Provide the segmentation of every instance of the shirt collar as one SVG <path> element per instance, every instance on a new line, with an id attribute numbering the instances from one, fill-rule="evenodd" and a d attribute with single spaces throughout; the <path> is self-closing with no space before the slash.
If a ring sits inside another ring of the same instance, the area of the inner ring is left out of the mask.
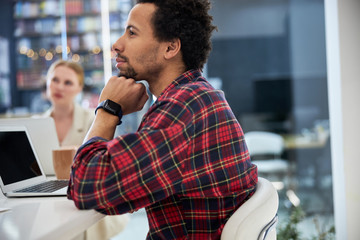
<path id="1" fill-rule="evenodd" d="M 180 85 L 186 84 L 192 82 L 198 81 L 200 76 L 201 78 L 202 76 L 201 71 L 196 69 L 192 69 L 185 72 L 178 77 L 162 92 L 158 98 L 159 99 L 166 96 L 168 92 L 177 87 Z"/>

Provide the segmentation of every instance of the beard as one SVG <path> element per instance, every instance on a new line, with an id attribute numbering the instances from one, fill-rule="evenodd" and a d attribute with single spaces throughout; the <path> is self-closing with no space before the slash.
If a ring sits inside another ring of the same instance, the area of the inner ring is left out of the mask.
<path id="1" fill-rule="evenodd" d="M 129 67 L 125 70 L 119 70 L 120 72 L 118 73 L 118 77 L 122 77 L 122 76 L 126 78 L 131 78 L 135 80 L 136 80 L 136 76 L 138 75 L 134 68 L 130 67 Z"/>
<path id="2" fill-rule="evenodd" d="M 131 78 L 137 81 L 143 80 L 147 80 L 148 81 L 153 78 L 157 78 L 158 74 L 160 71 L 162 67 L 158 64 L 157 57 L 158 47 L 154 47 L 149 51 L 139 56 L 133 57 L 133 61 L 136 67 L 138 65 L 137 72 L 135 69 L 131 64 L 128 57 L 123 56 L 119 54 L 117 56 L 121 58 L 127 62 L 127 67 L 123 69 L 119 69 L 118 77 L 122 76 L 126 78 Z M 142 65 L 142 67 L 138 67 L 141 65 Z"/>
<path id="3" fill-rule="evenodd" d="M 125 60 L 129 65 L 130 66 L 125 69 L 121 70 L 120 68 L 119 70 L 118 77 L 122 77 L 135 79 L 138 74 L 135 70 L 129 63 L 129 59 L 127 57 L 123 56 L 120 57 Z"/>

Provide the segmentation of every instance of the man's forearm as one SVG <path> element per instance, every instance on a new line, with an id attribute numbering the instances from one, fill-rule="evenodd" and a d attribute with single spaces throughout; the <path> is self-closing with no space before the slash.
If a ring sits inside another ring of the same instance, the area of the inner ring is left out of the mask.
<path id="1" fill-rule="evenodd" d="M 99 109 L 93 123 L 88 132 L 84 140 L 84 143 L 88 141 L 90 139 L 96 136 L 109 140 L 113 139 L 116 127 L 119 120 L 119 118 L 106 112 L 102 109 Z"/>
<path id="2" fill-rule="evenodd" d="M 124 115 L 141 110 L 145 104 L 148 99 L 146 88 L 142 83 L 138 83 L 131 79 L 127 79 L 124 77 L 111 77 L 103 89 L 101 93 L 99 98 L 99 102 L 108 99 L 120 105 L 122 109 Z M 113 139 L 114 133 L 119 120 L 117 116 L 109 114 L 100 108 L 97 112 L 97 114 L 93 123 L 84 140 L 85 142 L 92 138 L 96 136 L 109 140 Z"/>

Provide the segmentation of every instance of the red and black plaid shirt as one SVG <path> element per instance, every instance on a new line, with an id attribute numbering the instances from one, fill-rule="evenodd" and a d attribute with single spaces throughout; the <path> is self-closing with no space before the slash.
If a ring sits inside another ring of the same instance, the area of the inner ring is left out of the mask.
<path id="1" fill-rule="evenodd" d="M 74 200 L 76 206 L 81 209 L 95 209 L 106 214 L 120 214 L 146 208 L 149 224 L 149 231 L 147 239 L 219 239 L 225 223 L 234 211 L 254 192 L 257 181 L 257 167 L 251 163 L 241 128 L 224 97 L 223 92 L 215 89 L 202 77 L 200 71 L 192 70 L 185 73 L 176 79 L 158 98 L 145 115 L 137 132 L 120 136 L 110 141 L 97 137 L 90 140 L 80 148 L 73 164 L 68 194 L 69 198 Z"/>

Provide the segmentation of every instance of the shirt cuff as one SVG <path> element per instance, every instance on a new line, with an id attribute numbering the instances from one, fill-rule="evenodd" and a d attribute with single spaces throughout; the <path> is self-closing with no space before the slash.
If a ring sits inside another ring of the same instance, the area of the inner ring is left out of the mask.
<path id="1" fill-rule="evenodd" d="M 79 149 L 79 150 L 87 146 L 88 145 L 89 145 L 95 142 L 99 142 L 102 141 L 106 142 L 109 141 L 101 137 L 95 136 L 97 137 L 94 137 L 90 139 L 86 142 L 81 145 Z"/>

